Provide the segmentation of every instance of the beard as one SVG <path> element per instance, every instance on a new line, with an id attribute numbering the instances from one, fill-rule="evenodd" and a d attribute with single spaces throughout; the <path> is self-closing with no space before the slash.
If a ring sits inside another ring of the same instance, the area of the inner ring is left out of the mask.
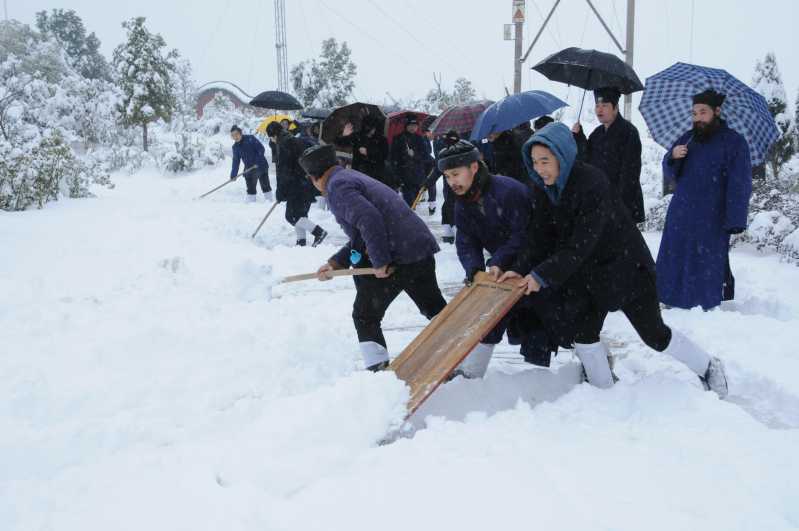
<path id="1" fill-rule="evenodd" d="M 693 123 L 693 134 L 695 139 L 700 142 L 707 142 L 721 126 L 721 119 L 717 116 L 707 123 L 697 121 Z"/>

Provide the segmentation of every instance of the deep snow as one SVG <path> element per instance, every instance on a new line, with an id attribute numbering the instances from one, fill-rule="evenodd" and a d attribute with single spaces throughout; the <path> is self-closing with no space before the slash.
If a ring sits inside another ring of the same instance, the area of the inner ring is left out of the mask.
<path id="1" fill-rule="evenodd" d="M 279 208 L 254 241 L 249 238 L 268 205 L 243 203 L 242 181 L 198 202 L 192 199 L 223 180 L 227 166 L 170 179 L 151 172 L 115 177 L 116 190 L 99 191 L 98 199 L 58 201 L 39 211 L 0 214 L 0 351 L 0 530 L 334 530 L 449 529 L 778 530 L 799 528 L 799 352 L 799 268 L 743 247 L 732 254 L 739 299 L 714 312 L 668 310 L 666 320 L 727 361 L 731 391 L 728 402 L 701 391 L 698 380 L 684 368 L 644 347 L 621 315 L 611 315 L 603 333 L 617 355 L 620 383 L 607 392 L 578 384 L 578 367 L 569 353 L 560 354 L 551 371 L 526 366 L 508 345 L 501 345 L 485 381 L 454 380 L 441 388 L 412 420 L 404 438 L 384 447 L 375 442 L 402 417 L 406 389 L 390 374 L 363 373 L 350 318 L 353 289 L 349 279 L 274 286 L 282 275 L 313 271 L 344 239 L 330 214 L 313 208 L 310 216 L 332 232 L 329 244 L 317 249 L 290 247 L 294 237 Z M 425 323 L 404 295 L 390 309 L 385 322 L 390 352 L 397 354 Z M 449 297 L 456 291 L 463 274 L 451 247 L 438 254 L 439 279 Z M 656 251 L 658 234 L 648 234 L 647 239 Z"/>

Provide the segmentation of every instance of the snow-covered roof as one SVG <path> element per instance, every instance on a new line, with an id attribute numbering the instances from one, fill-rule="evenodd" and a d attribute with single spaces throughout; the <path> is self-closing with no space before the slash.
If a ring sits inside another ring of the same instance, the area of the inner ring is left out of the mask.
<path id="1" fill-rule="evenodd" d="M 223 90 L 229 92 L 235 96 L 241 101 L 246 104 L 252 100 L 253 96 L 248 95 L 245 91 L 235 84 L 227 81 L 213 81 L 204 84 L 198 87 L 198 92 L 201 93 L 207 91 Z"/>

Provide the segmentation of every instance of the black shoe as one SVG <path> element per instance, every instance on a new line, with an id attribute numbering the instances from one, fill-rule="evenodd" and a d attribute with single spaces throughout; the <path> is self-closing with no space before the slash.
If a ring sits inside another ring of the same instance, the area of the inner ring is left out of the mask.
<path id="1" fill-rule="evenodd" d="M 316 247 L 324 241 L 328 234 L 325 230 L 318 226 L 316 226 L 311 233 L 314 237 L 314 240 L 311 247 Z"/>
<path id="2" fill-rule="evenodd" d="M 298 239 L 296 242 L 296 246 L 302 246 L 300 247 L 306 246 L 306 239 Z"/>
<path id="3" fill-rule="evenodd" d="M 455 242 L 455 237 L 453 236 L 443 236 L 442 239 L 443 243 L 454 244 Z"/>
<path id="4" fill-rule="evenodd" d="M 366 368 L 368 371 L 375 372 L 379 372 L 384 370 L 388 368 L 389 364 L 389 361 L 384 361 L 370 366 Z"/>
<path id="5" fill-rule="evenodd" d="M 436 211 L 436 207 L 429 207 L 428 210 L 429 215 L 432 216 L 434 215 Z"/>

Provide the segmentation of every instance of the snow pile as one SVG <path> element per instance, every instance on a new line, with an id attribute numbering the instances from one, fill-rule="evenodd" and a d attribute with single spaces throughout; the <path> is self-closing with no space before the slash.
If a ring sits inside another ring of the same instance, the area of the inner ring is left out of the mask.
<path id="1" fill-rule="evenodd" d="M 277 285 L 284 275 L 313 271 L 345 239 L 329 213 L 313 208 L 310 216 L 332 233 L 320 248 L 296 248 L 281 205 L 254 241 L 249 236 L 269 205 L 245 203 L 240 181 L 200 201 L 191 200 L 226 177 L 226 165 L 166 179 L 154 172 L 115 176 L 116 190 L 98 190 L 97 200 L 63 200 L 36 211 L 0 214 L 0 238 L 12 259 L 0 262 L 0 289 L 8 303 L 0 306 L 3 354 L 0 358 L 0 529 L 116 530 L 395 529 L 443 527 L 462 530 L 509 529 L 795 529 L 798 524 L 795 448 L 799 445 L 799 325 L 798 269 L 743 245 L 731 254 L 739 298 L 714 312 L 668 310 L 664 319 L 727 361 L 732 396 L 725 403 L 702 391 L 696 377 L 677 363 L 644 347 L 622 315 L 611 314 L 603 332 L 618 360 L 619 385 L 605 392 L 580 383 L 578 365 L 568 352 L 561 352 L 550 371 L 525 365 L 512 346 L 500 344 L 485 381 L 455 380 L 439 389 L 392 445 L 376 443 L 402 419 L 408 389 L 389 373 L 363 373 L 350 313 L 354 293 L 350 279 Z M 404 294 L 388 310 L 385 323 L 389 349 L 394 356 L 421 330 L 425 321 Z M 437 256 L 439 281 L 448 298 L 460 289 L 463 272 L 449 245 Z M 648 243 L 657 250 L 658 236 L 649 234 Z"/>

